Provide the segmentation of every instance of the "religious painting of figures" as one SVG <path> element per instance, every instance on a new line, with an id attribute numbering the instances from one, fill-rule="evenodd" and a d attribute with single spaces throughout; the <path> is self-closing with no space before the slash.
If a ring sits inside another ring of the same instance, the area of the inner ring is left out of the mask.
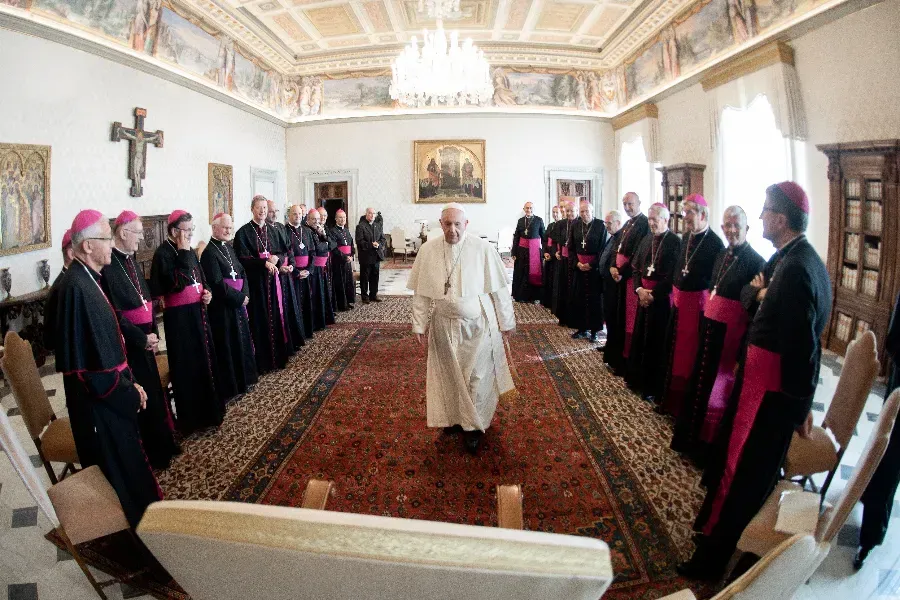
<path id="1" fill-rule="evenodd" d="M 272 98 L 273 88 L 273 78 L 274 74 L 262 68 L 252 60 L 246 57 L 237 49 L 234 54 L 234 89 L 242 95 L 251 100 L 263 105 L 269 105 Z"/>
<path id="2" fill-rule="evenodd" d="M 427 140 L 414 142 L 414 198 L 416 203 L 445 203 L 449 202 L 472 203 L 486 203 L 485 182 L 485 140 Z"/>
<path id="3" fill-rule="evenodd" d="M 118 42 L 131 46 L 136 37 L 141 37 L 145 29 L 145 21 L 151 11 L 141 12 L 148 0 L 33 0 L 31 7 L 32 12 L 43 14 L 55 20 L 63 20 L 83 29 L 89 29 Z"/>
<path id="4" fill-rule="evenodd" d="M 730 0 L 743 4 L 750 4 L 754 7 L 760 33 L 776 25 L 779 25 L 791 18 L 806 12 L 814 5 L 814 0 Z"/>
<path id="5" fill-rule="evenodd" d="M 330 115 L 354 110 L 367 109 L 390 108 L 393 104 L 390 94 L 390 76 L 380 76 L 376 77 L 368 77 L 333 79 L 324 80 L 325 112 Z"/>
<path id="6" fill-rule="evenodd" d="M 735 36 L 732 32 L 732 24 L 729 19 L 728 0 L 708 0 L 694 6 L 691 11 L 677 20 L 674 28 L 677 41 L 677 58 L 681 74 L 690 71 L 725 51 L 735 44 Z"/>
<path id="7" fill-rule="evenodd" d="M 646 49 L 632 62 L 626 65 L 626 83 L 629 102 L 650 93 L 665 81 L 665 69 L 663 63 L 663 40 L 658 40 Z"/>
<path id="8" fill-rule="evenodd" d="M 50 166 L 51 146 L 11 144 L 0 143 L 0 256 L 22 253 L 50 247 L 51 241 L 50 218 Z"/>
<path id="9" fill-rule="evenodd" d="M 233 167 L 230 165 L 208 163 L 208 170 L 209 217 L 211 222 L 215 215 L 222 212 L 233 216 Z"/>
<path id="10" fill-rule="evenodd" d="M 180 67 L 189 72 L 219 83 L 220 76 L 219 72 L 225 62 L 224 57 L 224 45 L 215 37 L 196 23 L 165 6 L 160 19 L 158 39 L 156 45 L 156 57 Z"/>

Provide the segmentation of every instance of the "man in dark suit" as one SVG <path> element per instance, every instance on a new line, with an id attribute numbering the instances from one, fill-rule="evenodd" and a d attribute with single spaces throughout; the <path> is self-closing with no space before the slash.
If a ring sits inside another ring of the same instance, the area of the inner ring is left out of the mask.
<path id="1" fill-rule="evenodd" d="M 360 283 L 362 303 L 366 305 L 370 302 L 382 302 L 377 296 L 379 279 L 380 262 L 384 260 L 386 243 L 384 238 L 382 224 L 376 221 L 376 213 L 374 209 L 369 207 L 357 226 L 355 235 L 360 266 Z"/>

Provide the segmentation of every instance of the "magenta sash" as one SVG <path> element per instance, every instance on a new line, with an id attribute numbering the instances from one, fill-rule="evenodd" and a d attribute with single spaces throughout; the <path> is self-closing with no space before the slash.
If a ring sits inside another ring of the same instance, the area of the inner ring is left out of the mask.
<path id="1" fill-rule="evenodd" d="M 328 260 L 328 256 L 313 256 L 313 267 L 322 267 L 326 266 Z"/>
<path id="2" fill-rule="evenodd" d="M 569 250 L 568 246 L 564 246 L 563 245 L 561 254 L 564 258 L 568 258 L 569 256 Z"/>
<path id="3" fill-rule="evenodd" d="M 623 357 L 627 359 L 630 355 L 630 351 L 637 312 L 638 304 L 638 297 L 632 286 L 631 280 L 627 279 L 624 283 L 626 287 L 625 298 L 625 319 L 624 328 L 625 334 L 623 350 Z M 622 255 L 617 255 L 617 265 L 618 263 L 618 257 Z"/>
<path id="4" fill-rule="evenodd" d="M 237 291 L 241 292 L 243 287 L 243 279 L 233 279 L 227 278 L 223 280 L 228 286 Z"/>
<path id="5" fill-rule="evenodd" d="M 616 257 L 616 269 L 620 269 L 624 266 L 630 263 L 630 259 L 622 254 L 617 252 Z"/>
<path id="6" fill-rule="evenodd" d="M 712 442 L 731 396 L 735 379 L 734 371 L 742 339 L 747 329 L 749 317 L 740 301 L 728 299 L 714 294 L 708 301 L 703 314 L 708 319 L 725 324 L 726 330 L 716 376 L 708 402 L 707 410 L 700 434 L 700 439 L 706 442 Z"/>
<path id="7" fill-rule="evenodd" d="M 270 253 L 267 251 L 265 252 L 261 252 L 258 254 L 259 258 L 263 259 L 267 259 L 270 257 Z"/>
<path id="8" fill-rule="evenodd" d="M 578 262 L 585 264 L 592 264 L 598 261 L 599 259 L 598 255 L 593 255 L 577 254 Z"/>
<path id="9" fill-rule="evenodd" d="M 165 308 L 167 309 L 192 304 L 199 303 L 201 299 L 203 287 L 199 287 L 200 292 L 196 290 L 194 285 L 192 284 L 186 286 L 182 291 L 164 296 Z"/>
<path id="10" fill-rule="evenodd" d="M 153 311 L 151 301 L 145 301 L 143 306 L 132 309 L 122 311 L 122 315 L 134 324 L 137 325 L 145 325 L 151 323 L 153 320 Z"/>
<path id="11" fill-rule="evenodd" d="M 304 256 L 297 256 L 293 257 L 293 263 L 296 268 L 306 268 L 309 264 L 309 254 Z"/>
<path id="12" fill-rule="evenodd" d="M 552 248 L 554 246 L 554 242 L 553 239 L 548 237 L 547 246 L 548 248 Z"/>
<path id="13" fill-rule="evenodd" d="M 348 256 L 351 254 L 352 250 L 353 249 L 349 246 L 338 246 L 338 249 L 343 255 Z"/>
<path id="14" fill-rule="evenodd" d="M 541 259 L 540 252 L 541 238 L 520 238 L 518 244 L 520 248 L 529 248 L 529 275 L 528 273 L 529 284 L 533 286 L 542 286 Z"/>
<path id="15" fill-rule="evenodd" d="M 673 304 L 678 311 L 677 315 L 674 345 L 672 352 L 672 360 L 671 375 L 665 399 L 665 410 L 671 414 L 677 417 L 680 411 L 687 386 L 693 370 L 699 345 L 699 325 L 700 317 L 708 300 L 709 294 L 708 290 L 694 291 L 683 291 L 676 287 L 673 291 Z"/>
<path id="16" fill-rule="evenodd" d="M 704 527 L 704 533 L 710 536 L 719 519 L 745 445 L 754 424 L 758 411 L 767 392 L 777 392 L 781 390 L 781 370 L 780 355 L 774 352 L 750 344 L 747 351 L 744 373 L 744 379 L 739 398 L 731 435 L 729 439 L 725 467 L 711 509 L 709 518 Z"/>

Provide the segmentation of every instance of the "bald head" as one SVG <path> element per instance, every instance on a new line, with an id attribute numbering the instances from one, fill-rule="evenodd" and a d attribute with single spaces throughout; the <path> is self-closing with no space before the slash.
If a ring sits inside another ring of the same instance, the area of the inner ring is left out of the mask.
<path id="1" fill-rule="evenodd" d="M 302 224 L 302 220 L 304 215 L 303 205 L 292 205 L 288 212 L 288 216 L 289 222 L 292 226 L 296 227 Z"/>
<path id="2" fill-rule="evenodd" d="M 747 233 L 749 228 L 746 213 L 740 206 L 734 205 L 725 209 L 723 216 L 722 229 L 729 246 L 733 248 L 743 244 L 746 240 Z"/>
<path id="3" fill-rule="evenodd" d="M 641 213 L 640 206 L 641 202 L 638 195 L 634 192 L 627 192 L 623 197 L 622 201 L 625 212 L 630 219 Z"/>
<path id="4" fill-rule="evenodd" d="M 272 225 L 277 221 L 278 214 L 278 210 L 274 201 L 270 200 L 267 200 L 267 211 L 266 220 L 267 224 Z"/>
<path id="5" fill-rule="evenodd" d="M 367 207 L 369 208 L 366 208 L 365 217 L 366 221 L 370 223 L 374 222 L 375 216 L 375 209 L 371 207 Z"/>

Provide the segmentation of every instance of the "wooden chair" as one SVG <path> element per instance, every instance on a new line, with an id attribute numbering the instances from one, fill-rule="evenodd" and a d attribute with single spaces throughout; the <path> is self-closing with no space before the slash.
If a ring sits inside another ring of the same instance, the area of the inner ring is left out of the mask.
<path id="1" fill-rule="evenodd" d="M 803 583 L 808 580 L 828 554 L 831 544 L 824 542 L 817 542 L 812 535 L 797 534 L 785 540 L 744 573 L 710 600 L 790 600 Z M 659 600 L 696 600 L 696 596 L 689 590 L 683 590 L 667 596 Z"/>
<path id="2" fill-rule="evenodd" d="M 197 256 L 198 260 L 199 260 L 203 252 L 207 245 L 207 241 L 201 240 L 195 249 L 195 252 Z"/>
<path id="3" fill-rule="evenodd" d="M 815 486 L 810 478 L 814 474 L 827 471 L 828 475 L 822 487 L 821 493 L 823 500 L 860 418 L 873 383 L 880 367 L 878 360 L 874 333 L 869 331 L 849 344 L 841 374 L 833 398 L 821 427 L 814 425 L 810 438 L 804 438 L 794 433 L 784 466 L 785 479 L 801 478 L 801 486 L 809 480 L 815 492 Z M 828 432 L 833 435 L 834 442 Z"/>
<path id="4" fill-rule="evenodd" d="M 76 472 L 75 466 L 79 461 L 70 422 L 68 417 L 57 418 L 51 406 L 35 362 L 30 343 L 22 339 L 17 333 L 10 331 L 5 335 L 5 350 L 0 365 L 8 381 L 27 428 L 51 482 L 55 484 L 66 476 L 68 471 Z M 64 468 L 57 478 L 51 462 L 64 463 Z"/>
<path id="5" fill-rule="evenodd" d="M 413 600 L 440 597 L 444 600 L 462 600 L 476 596 L 500 600 L 544 600 L 555 597 L 570 600 L 595 600 L 601 597 L 613 579 L 609 550 L 604 542 L 584 537 L 522 530 L 522 498 L 520 486 L 497 486 L 500 527 L 495 528 L 326 511 L 325 505 L 333 487 L 331 482 L 313 480 L 308 484 L 300 509 L 231 502 L 167 501 L 151 504 L 136 531 L 158 560 L 194 600 L 276 600 L 300 598 L 339 600 L 350 598 Z"/>
<path id="6" fill-rule="evenodd" d="M 887 447 L 900 406 L 900 390 L 895 390 L 885 403 L 855 469 L 833 507 L 828 506 L 819 515 L 815 531 L 809 533 L 814 534 L 817 541 L 831 544 L 839 531 L 843 527 L 881 460 Z M 782 480 L 776 487 L 762 508 L 745 529 L 737 545 L 738 552 L 750 552 L 762 557 L 788 538 L 789 534 L 781 533 L 775 529 L 778 516 L 780 499 L 783 492 L 791 490 L 803 490 L 798 484 Z"/>
<path id="7" fill-rule="evenodd" d="M 119 532 L 127 530 L 134 541 L 136 552 L 146 553 L 131 529 L 116 493 L 99 468 L 95 465 L 82 470 L 50 488 L 47 492 L 60 523 L 57 532 L 64 542 L 67 549 L 101 599 L 107 599 L 103 589 L 118 582 L 127 582 L 147 571 L 144 569 L 130 574 L 126 577 L 99 582 L 92 574 L 78 548 L 80 544 Z"/>

